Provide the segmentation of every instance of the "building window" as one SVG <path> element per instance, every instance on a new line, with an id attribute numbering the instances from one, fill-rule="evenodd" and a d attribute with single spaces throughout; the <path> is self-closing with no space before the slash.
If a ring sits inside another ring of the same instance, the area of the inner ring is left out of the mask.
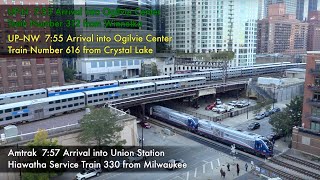
<path id="1" fill-rule="evenodd" d="M 97 68 L 97 62 L 91 62 L 91 68 Z"/>
<path id="2" fill-rule="evenodd" d="M 11 71 L 10 69 L 8 75 L 11 76 L 15 76 L 13 77 L 17 76 L 17 71 L 15 69 L 11 69 Z"/>
<path id="3" fill-rule="evenodd" d="M 120 66 L 120 61 L 119 60 L 115 60 L 114 62 L 114 66 Z"/>
<path id="4" fill-rule="evenodd" d="M 45 72 L 43 68 L 39 68 L 38 67 L 37 72 L 39 75 L 44 74 L 45 74 Z"/>
<path id="5" fill-rule="evenodd" d="M 126 60 L 121 60 L 121 66 L 126 66 Z"/>
<path id="6" fill-rule="evenodd" d="M 23 60 L 22 63 L 23 66 L 27 66 L 31 65 L 31 62 L 28 60 Z"/>
<path id="7" fill-rule="evenodd" d="M 128 60 L 128 66 L 133 65 L 133 60 Z"/>
<path id="8" fill-rule="evenodd" d="M 314 116 L 319 117 L 320 115 L 320 108 L 314 107 L 313 106 L 311 110 L 312 116 Z"/>
<path id="9" fill-rule="evenodd" d="M 311 130 L 313 130 L 319 132 L 320 132 L 320 123 L 316 122 L 311 122 Z"/>
<path id="10" fill-rule="evenodd" d="M 53 77 L 52 78 L 52 82 L 59 82 L 58 79 L 59 78 Z"/>
<path id="11" fill-rule="evenodd" d="M 24 85 L 32 85 L 32 81 L 29 79 L 25 79 L 24 81 Z"/>
<path id="12" fill-rule="evenodd" d="M 99 67 L 105 67 L 105 62 L 104 61 L 100 61 L 99 63 Z"/>
<path id="13" fill-rule="evenodd" d="M 107 67 L 112 67 L 112 61 L 107 61 Z"/>
<path id="14" fill-rule="evenodd" d="M 140 64 L 139 60 L 134 60 L 134 65 L 139 65 Z"/>
<path id="15" fill-rule="evenodd" d="M 50 59 L 50 64 L 58 64 L 58 59 Z"/>
<path id="16" fill-rule="evenodd" d="M 56 68 L 52 68 L 51 71 L 52 74 L 57 74 L 58 73 L 58 69 Z"/>

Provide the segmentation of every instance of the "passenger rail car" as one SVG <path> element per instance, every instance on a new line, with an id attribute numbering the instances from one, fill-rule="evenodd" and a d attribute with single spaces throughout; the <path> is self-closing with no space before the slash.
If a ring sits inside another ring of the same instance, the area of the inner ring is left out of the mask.
<path id="1" fill-rule="evenodd" d="M 0 106 L 0 126 L 22 122 L 33 121 L 42 119 L 70 111 L 79 110 L 85 107 L 85 95 L 82 93 L 74 93 L 72 94 L 64 95 L 44 98 L 8 104 Z"/>
<path id="2" fill-rule="evenodd" d="M 166 75 L 164 76 L 158 76 L 144 77 L 138 78 L 126 79 L 118 80 L 119 84 L 119 86 L 129 85 L 134 84 L 145 83 L 159 81 L 169 80 L 171 79 L 170 76 Z"/>
<path id="3" fill-rule="evenodd" d="M 108 88 L 117 87 L 118 85 L 118 81 L 104 81 L 102 82 L 88 83 L 84 84 L 80 84 L 64 86 L 55 87 L 47 88 L 48 93 L 48 97 L 68 94 L 81 92 L 86 91 L 94 90 Z"/>
<path id="4" fill-rule="evenodd" d="M 13 103 L 4 105 L 0 105 L 0 126 L 2 126 L 19 122 L 39 120 L 55 115 L 71 111 L 79 110 L 85 107 L 85 105 L 92 105 L 96 106 L 103 105 L 108 101 L 114 99 L 136 96 L 140 96 L 157 92 L 165 91 L 175 89 L 175 88 L 192 87 L 205 84 L 206 77 L 198 77 L 196 78 L 191 78 L 162 81 L 150 83 L 146 83 L 131 85 L 96 90 L 74 93 L 65 95 L 55 96 L 33 100 L 30 100 L 17 103 Z"/>
<path id="5" fill-rule="evenodd" d="M 250 153 L 254 154 L 258 156 L 264 156 L 268 157 L 273 155 L 273 144 L 268 140 L 264 137 L 256 134 L 243 131 L 239 131 L 235 129 L 216 123 L 205 120 L 200 120 L 190 115 L 186 114 L 167 108 L 160 106 L 151 106 L 150 109 L 150 116 L 151 116 L 181 128 L 186 129 L 194 133 L 219 142 L 230 145 L 235 144 L 237 148 Z"/>
<path id="6" fill-rule="evenodd" d="M 41 98 L 47 97 L 47 90 L 45 89 L 38 89 L 34 90 L 25 91 L 10 93 L 4 94 L 0 94 L 0 105 L 12 103 L 29 100 Z"/>
<path id="7" fill-rule="evenodd" d="M 144 84 L 132 85 L 131 85 L 120 87 L 111 88 L 84 92 L 86 95 L 86 104 L 89 105 L 99 105 L 103 104 L 107 101 L 114 99 L 129 97 L 133 96 L 137 96 L 145 94 L 150 94 L 155 92 L 155 84 L 153 83 L 142 83 Z"/>

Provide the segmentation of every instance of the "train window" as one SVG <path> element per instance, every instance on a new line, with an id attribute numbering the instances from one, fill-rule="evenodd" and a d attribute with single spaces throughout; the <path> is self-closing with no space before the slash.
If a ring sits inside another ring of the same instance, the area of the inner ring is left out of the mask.
<path id="1" fill-rule="evenodd" d="M 84 99 L 84 96 L 81 96 L 80 99 Z"/>
<path id="2" fill-rule="evenodd" d="M 95 96 L 97 96 L 97 94 L 92 95 Z"/>
<path id="3" fill-rule="evenodd" d="M 74 100 L 78 100 L 80 98 L 76 97 L 75 96 Z"/>
<path id="4" fill-rule="evenodd" d="M 63 109 L 67 107 L 68 106 L 62 106 Z"/>
<path id="5" fill-rule="evenodd" d="M 5 113 L 11 112 L 11 109 L 7 109 L 6 108 Z"/>
<path id="6" fill-rule="evenodd" d="M 33 96 L 33 94 L 30 94 L 30 96 Z"/>
<path id="7" fill-rule="evenodd" d="M 64 89 L 60 91 L 62 91 L 63 92 L 67 90 Z"/>
<path id="8" fill-rule="evenodd" d="M 21 116 L 22 115 L 18 115 L 14 116 L 14 118 L 20 118 Z"/>
<path id="9" fill-rule="evenodd" d="M 20 109 L 20 107 L 16 107 L 15 109 L 14 107 L 14 111 L 19 111 Z"/>
<path id="10" fill-rule="evenodd" d="M 84 88 L 88 88 L 86 85 Z"/>
<path id="11" fill-rule="evenodd" d="M 114 96 L 114 99 L 118 99 L 118 96 Z"/>
<path id="12" fill-rule="evenodd" d="M 0 101 L 4 100 L 2 99 L 4 98 L 0 98 Z"/>
<path id="13" fill-rule="evenodd" d="M 108 99 L 109 98 L 105 98 L 103 99 L 107 101 Z"/>
<path id="14" fill-rule="evenodd" d="M 53 104 L 53 101 L 50 101 L 49 104 Z"/>
<path id="15" fill-rule="evenodd" d="M 72 88 L 70 89 L 67 90 L 69 91 L 74 90 Z"/>
<path id="16" fill-rule="evenodd" d="M 16 97 L 10 97 L 10 99 L 14 99 Z"/>
<path id="17" fill-rule="evenodd" d="M 102 96 L 103 94 L 104 93 L 99 93 L 99 96 Z"/>
<path id="18" fill-rule="evenodd" d="M 88 97 L 92 97 L 92 95 L 88 95 Z"/>
<path id="19" fill-rule="evenodd" d="M 96 87 L 98 87 L 98 85 L 93 86 Z"/>
<path id="20" fill-rule="evenodd" d="M 27 106 L 23 106 L 22 109 L 27 109 Z"/>
<path id="21" fill-rule="evenodd" d="M 4 113 L 3 112 L 3 110 L 0 110 L 0 114 Z"/>
<path id="22" fill-rule="evenodd" d="M 55 103 L 60 103 L 60 100 L 56 100 Z"/>
<path id="23" fill-rule="evenodd" d="M 54 111 L 54 108 L 50 108 L 49 111 Z"/>
<path id="24" fill-rule="evenodd" d="M 43 94 L 45 94 L 45 92 L 40 93 Z"/>
<path id="25" fill-rule="evenodd" d="M 94 102 L 98 102 L 97 98 L 95 101 L 94 99 Z"/>
<path id="26" fill-rule="evenodd" d="M 57 92 L 61 92 L 58 90 L 54 91 Z"/>
<path id="27" fill-rule="evenodd" d="M 74 106 L 78 106 L 79 104 L 80 103 L 75 103 Z"/>
<path id="28" fill-rule="evenodd" d="M 39 93 L 36 93 L 36 95 L 39 95 Z"/>
<path id="29" fill-rule="evenodd" d="M 85 103 L 81 102 L 80 105 L 83 105 Z"/>
<path id="30" fill-rule="evenodd" d="M 23 115 L 22 113 L 22 117 L 24 117 L 28 116 L 28 113 L 24 113 Z"/>
<path id="31" fill-rule="evenodd" d="M 80 88 L 74 88 L 76 90 Z"/>
<path id="32" fill-rule="evenodd" d="M 134 96 L 134 93 L 132 93 L 131 96 Z"/>
<path id="33" fill-rule="evenodd" d="M 73 104 L 69 104 L 68 107 L 73 107 Z"/>
<path id="34" fill-rule="evenodd" d="M 12 116 L 8 116 L 10 117 L 6 117 L 6 120 L 11 120 L 12 118 Z"/>
<path id="35" fill-rule="evenodd" d="M 92 101 L 88 101 L 88 103 L 92 103 Z"/>
<path id="36" fill-rule="evenodd" d="M 21 96 L 17 96 L 17 98 L 21 98 Z"/>
<path id="37" fill-rule="evenodd" d="M 66 102 L 68 100 L 66 99 L 62 99 L 62 102 Z"/>
<path id="38" fill-rule="evenodd" d="M 99 99 L 99 101 L 103 101 L 103 99 Z"/>
<path id="39" fill-rule="evenodd" d="M 68 101 L 72 101 L 73 99 L 72 98 L 68 98 Z"/>
<path id="40" fill-rule="evenodd" d="M 0 121 L 3 121 L 3 118 L 0 118 Z"/>

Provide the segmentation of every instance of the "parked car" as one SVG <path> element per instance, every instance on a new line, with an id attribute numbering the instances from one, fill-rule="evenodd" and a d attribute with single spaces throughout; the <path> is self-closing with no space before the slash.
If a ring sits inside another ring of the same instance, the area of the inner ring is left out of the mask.
<path id="1" fill-rule="evenodd" d="M 236 101 L 232 101 L 227 104 L 231 106 L 236 106 L 238 102 Z"/>
<path id="2" fill-rule="evenodd" d="M 212 107 L 213 109 L 216 105 L 216 103 L 211 103 L 213 104 L 210 104 L 204 109 L 208 110 L 212 110 Z"/>
<path id="3" fill-rule="evenodd" d="M 282 132 L 279 133 L 273 132 L 267 136 L 267 137 L 271 142 L 273 138 L 275 140 L 279 139 L 284 136 L 284 133 Z"/>
<path id="4" fill-rule="evenodd" d="M 223 113 L 227 112 L 227 110 L 223 108 L 218 108 L 217 111 L 217 113 Z"/>
<path id="5" fill-rule="evenodd" d="M 142 128 L 150 129 L 151 127 L 151 126 L 148 122 L 142 121 L 138 124 L 140 124 Z"/>
<path id="6" fill-rule="evenodd" d="M 215 107 L 211 109 L 213 112 L 217 112 L 218 110 L 223 108 L 223 105 L 216 105 Z"/>
<path id="7" fill-rule="evenodd" d="M 259 129 L 260 128 L 260 124 L 256 122 L 255 122 L 253 123 L 252 123 L 248 125 L 248 129 L 251 130 Z"/>
<path id="8" fill-rule="evenodd" d="M 180 159 L 175 160 L 177 159 L 172 159 L 167 162 L 169 163 L 184 163 L 184 160 Z M 169 170 L 174 170 L 174 168 L 166 168 Z"/>
<path id="9" fill-rule="evenodd" d="M 270 116 L 272 114 L 271 111 L 270 109 L 270 111 L 266 111 L 264 112 L 265 116 L 266 117 Z"/>
<path id="10" fill-rule="evenodd" d="M 278 108 L 274 108 L 270 111 L 273 111 L 275 113 L 276 112 L 280 112 L 281 110 L 281 109 L 277 107 Z"/>
<path id="11" fill-rule="evenodd" d="M 243 103 L 238 103 L 236 106 L 237 108 L 241 108 L 251 105 L 247 102 Z"/>
<path id="12" fill-rule="evenodd" d="M 146 159 L 146 157 L 142 156 L 138 156 L 135 152 L 134 156 L 131 156 L 127 158 L 129 163 L 139 162 Z"/>
<path id="13" fill-rule="evenodd" d="M 99 176 L 102 171 L 100 168 L 89 168 L 91 169 L 87 168 L 89 169 L 85 169 L 81 172 L 76 175 L 76 179 L 79 180 L 84 180 L 95 176 Z"/>
<path id="14" fill-rule="evenodd" d="M 219 99 L 216 99 L 216 103 L 217 105 L 221 105 L 222 103 L 223 102 Z"/>
<path id="15" fill-rule="evenodd" d="M 264 118 L 265 116 L 265 114 L 264 113 L 260 113 L 256 115 L 255 118 L 256 120 L 260 120 Z"/>

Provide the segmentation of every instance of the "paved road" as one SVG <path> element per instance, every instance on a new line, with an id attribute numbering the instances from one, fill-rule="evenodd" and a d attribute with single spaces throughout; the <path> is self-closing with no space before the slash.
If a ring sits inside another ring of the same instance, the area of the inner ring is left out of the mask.
<path id="1" fill-rule="evenodd" d="M 272 127 L 269 123 L 269 119 L 271 119 L 268 117 L 263 118 L 265 119 L 257 120 L 250 120 L 246 122 L 240 124 L 234 127 L 240 130 L 246 131 L 253 132 L 260 135 L 265 136 L 270 135 L 268 134 L 272 133 Z M 260 123 L 260 128 L 252 131 L 248 130 L 247 127 L 250 123 L 253 123 L 251 122 L 256 122 Z"/>

